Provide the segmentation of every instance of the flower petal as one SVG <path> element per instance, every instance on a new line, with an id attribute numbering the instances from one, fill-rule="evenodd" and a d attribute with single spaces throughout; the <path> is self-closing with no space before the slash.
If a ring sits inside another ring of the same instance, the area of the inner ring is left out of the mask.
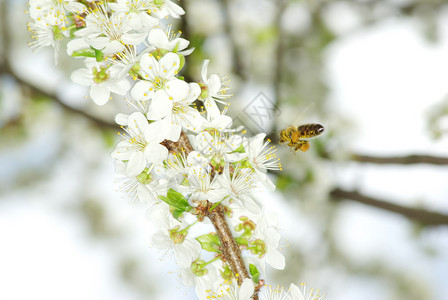
<path id="1" fill-rule="evenodd" d="M 109 100 L 110 96 L 110 89 L 105 85 L 99 84 L 101 85 L 95 84 L 93 84 L 90 89 L 90 96 L 95 103 L 95 104 L 99 105 L 103 105 Z"/>
<path id="2" fill-rule="evenodd" d="M 165 147 L 159 144 L 151 144 L 146 147 L 144 154 L 145 157 L 148 162 L 153 163 L 157 165 L 163 162 L 163 160 L 167 159 L 168 153 L 168 149 Z"/>
<path id="3" fill-rule="evenodd" d="M 126 176 L 136 176 L 140 174 L 144 169 L 146 167 L 146 163 L 144 153 L 141 151 L 134 151 L 131 155 L 128 162 L 126 169 Z"/>

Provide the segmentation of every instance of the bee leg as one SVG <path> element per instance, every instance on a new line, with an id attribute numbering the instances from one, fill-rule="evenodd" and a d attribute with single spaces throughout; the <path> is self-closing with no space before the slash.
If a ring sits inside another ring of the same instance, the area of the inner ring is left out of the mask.
<path id="1" fill-rule="evenodd" d="M 305 140 L 299 140 L 295 148 L 295 150 L 296 152 L 300 150 L 303 152 L 309 151 L 308 150 L 310 146 L 309 142 Z"/>

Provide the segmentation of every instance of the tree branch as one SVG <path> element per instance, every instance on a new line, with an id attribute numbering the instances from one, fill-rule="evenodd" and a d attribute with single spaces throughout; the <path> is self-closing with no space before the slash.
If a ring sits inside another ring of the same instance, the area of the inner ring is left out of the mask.
<path id="1" fill-rule="evenodd" d="M 405 165 L 414 164 L 425 164 L 444 165 L 448 165 L 448 157 L 442 157 L 426 155 L 417 155 L 399 156 L 381 157 L 373 156 L 358 154 L 352 154 L 350 157 L 351 160 L 358 162 L 366 163 L 385 164 L 401 164 Z"/>
<path id="2" fill-rule="evenodd" d="M 448 225 L 448 215 L 443 214 L 422 209 L 413 208 L 391 203 L 387 201 L 381 200 L 368 196 L 362 194 L 357 191 L 350 191 L 344 190 L 340 188 L 335 188 L 330 192 L 330 196 L 335 200 L 351 200 L 375 207 L 392 212 L 396 213 L 418 222 L 424 225 L 431 226 Z"/>
<path id="3" fill-rule="evenodd" d="M 76 114 L 85 118 L 89 120 L 97 126 L 102 128 L 107 129 L 119 130 L 119 126 L 111 122 L 106 121 L 96 117 L 82 110 L 73 107 L 63 102 L 60 98 L 53 94 L 44 90 L 33 84 L 25 80 L 20 77 L 7 65 L 0 65 L 0 74 L 5 74 L 10 76 L 16 80 L 19 84 L 26 88 L 30 89 L 33 94 L 36 94 L 52 100 L 59 105 L 65 110 L 71 113 Z"/>

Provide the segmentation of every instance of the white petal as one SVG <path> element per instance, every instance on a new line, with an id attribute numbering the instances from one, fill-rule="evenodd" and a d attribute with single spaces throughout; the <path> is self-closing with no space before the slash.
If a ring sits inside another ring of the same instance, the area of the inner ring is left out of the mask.
<path id="1" fill-rule="evenodd" d="M 144 136 L 146 141 L 151 144 L 153 143 L 157 144 L 161 142 L 165 139 L 167 138 L 168 132 L 168 121 L 164 119 L 165 120 L 161 120 L 154 122 L 150 123 L 146 128 L 144 132 Z"/>
<path id="2" fill-rule="evenodd" d="M 210 61 L 211 60 L 205 59 L 207 60 L 204 60 L 201 72 L 202 81 L 205 83 L 207 83 L 208 79 L 207 81 L 207 73 L 208 65 Z"/>
<path id="3" fill-rule="evenodd" d="M 208 84 L 208 86 L 209 92 L 211 96 L 215 96 L 219 94 L 218 93 L 221 87 L 221 83 L 219 78 L 216 74 L 212 74 L 209 79 Z"/>
<path id="4" fill-rule="evenodd" d="M 131 91 L 131 95 L 133 99 L 141 101 L 148 100 L 152 97 L 153 93 L 154 92 L 150 92 L 151 87 L 152 89 L 152 84 L 151 84 L 147 81 L 140 81 L 135 84 Z"/>
<path id="5" fill-rule="evenodd" d="M 76 83 L 87 86 L 90 86 L 92 83 L 92 76 L 91 72 L 87 69 L 86 68 L 82 68 L 82 69 L 75 70 L 71 75 L 71 80 L 75 82 Z"/>
<path id="6" fill-rule="evenodd" d="M 110 96 L 110 92 L 109 88 L 105 85 L 101 85 L 93 84 L 90 89 L 90 96 L 95 103 L 95 104 L 99 105 L 103 105 L 109 100 Z"/>
<path id="7" fill-rule="evenodd" d="M 269 249 L 271 250 L 266 253 L 266 261 L 274 268 L 279 270 L 283 270 L 285 266 L 285 258 L 279 251 L 274 249 Z"/>
<path id="8" fill-rule="evenodd" d="M 294 300 L 305 300 L 305 298 L 303 294 L 297 286 L 293 284 L 291 284 L 290 287 L 290 293 L 291 295 L 289 299 Z"/>
<path id="9" fill-rule="evenodd" d="M 165 78 L 171 78 L 175 75 L 176 75 L 178 70 L 180 66 L 180 59 L 178 55 L 170 52 L 165 55 L 160 59 L 159 63 L 161 67 L 162 76 Z"/>
<path id="10" fill-rule="evenodd" d="M 133 146 L 128 142 L 126 141 L 122 141 L 120 142 L 119 142 L 115 149 L 111 154 L 112 158 L 123 161 L 125 160 L 129 160 L 130 157 L 132 153 L 132 151 L 127 150 L 129 149 Z"/>
<path id="11" fill-rule="evenodd" d="M 165 91 L 161 90 L 158 90 L 153 96 L 150 107 L 149 106 L 147 117 L 151 120 L 158 120 L 164 117 L 168 116 L 172 114 L 173 103 L 172 99 L 171 101 Z"/>
<path id="12" fill-rule="evenodd" d="M 126 175 L 130 177 L 139 175 L 144 169 L 146 167 L 146 163 L 144 155 L 145 154 L 141 151 L 134 151 L 130 157 L 126 168 Z"/>
<path id="13" fill-rule="evenodd" d="M 171 96 L 175 100 L 185 99 L 188 95 L 189 91 L 189 85 L 185 81 L 174 78 L 173 78 L 166 83 L 166 90 L 167 94 Z"/>
<path id="14" fill-rule="evenodd" d="M 122 39 L 122 41 L 126 44 L 135 45 L 139 44 L 145 40 L 147 33 L 145 32 L 141 33 L 131 33 L 123 34 Z"/>
<path id="15" fill-rule="evenodd" d="M 102 50 L 104 54 L 113 54 L 124 51 L 125 47 L 121 42 L 116 40 L 112 40 L 106 44 L 103 50 Z"/>
<path id="16" fill-rule="evenodd" d="M 157 165 L 163 162 L 163 160 L 167 159 L 168 153 L 168 152 L 167 148 L 159 144 L 151 144 L 146 147 L 145 152 L 145 157 L 147 161 L 151 163 L 151 162 Z"/>
<path id="17" fill-rule="evenodd" d="M 94 48 L 98 50 L 102 50 L 103 49 L 110 43 L 110 39 L 106 37 L 96 37 L 98 38 L 89 39 L 89 44 Z"/>
<path id="18" fill-rule="evenodd" d="M 148 121 L 144 115 L 140 112 L 134 112 L 129 116 L 128 121 L 128 126 L 132 133 L 136 136 L 142 135 L 142 134 L 147 128 L 149 126 Z"/>
<path id="19" fill-rule="evenodd" d="M 168 249 L 173 247 L 173 242 L 167 235 L 160 231 L 159 231 L 152 236 L 151 242 L 156 248 L 161 249 Z"/>
<path id="20" fill-rule="evenodd" d="M 153 79 L 159 75 L 159 62 L 152 55 L 148 53 L 143 55 L 140 60 L 140 64 L 141 70 L 145 79 Z"/>
<path id="21" fill-rule="evenodd" d="M 149 34 L 147 39 L 149 43 L 150 44 L 158 48 L 160 48 L 164 49 L 168 43 L 169 41 L 166 34 L 165 33 L 162 29 L 153 29 Z"/>
<path id="22" fill-rule="evenodd" d="M 70 56 L 74 53 L 72 52 L 78 51 L 84 49 L 90 49 L 90 47 L 88 43 L 82 38 L 76 38 L 78 39 L 74 39 L 67 43 L 67 52 Z"/>
<path id="23" fill-rule="evenodd" d="M 253 294 L 254 292 L 254 284 L 252 280 L 253 279 L 246 278 L 243 282 L 239 289 L 238 298 L 240 300 L 249 300 Z"/>
<path id="24" fill-rule="evenodd" d="M 118 94 L 119 95 L 124 95 L 130 89 L 130 85 L 129 81 L 125 78 L 126 79 L 118 80 L 114 80 L 109 86 L 110 90 L 114 93 Z"/>

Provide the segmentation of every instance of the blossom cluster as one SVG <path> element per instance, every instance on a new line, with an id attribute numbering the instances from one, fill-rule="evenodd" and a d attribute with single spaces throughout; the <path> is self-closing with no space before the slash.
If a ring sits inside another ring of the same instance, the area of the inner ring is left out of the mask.
<path id="1" fill-rule="evenodd" d="M 126 96 L 131 112 L 117 114 L 115 120 L 123 128 L 122 138 L 111 155 L 115 162 L 116 171 L 121 177 L 121 190 L 131 201 L 147 203 L 149 207 L 148 217 L 157 230 L 152 237 L 152 245 L 175 258 L 179 266 L 182 283 L 188 287 L 194 287 L 199 298 L 206 299 L 218 294 L 225 299 L 249 299 L 262 282 L 261 277 L 265 272 L 266 263 L 277 269 L 284 269 L 285 257 L 279 252 L 280 240 L 279 226 L 266 214 L 256 195 L 262 189 L 275 189 L 274 185 L 267 175 L 267 171 L 282 169 L 273 146 L 264 141 L 265 133 L 245 138 L 243 128 L 232 128 L 232 118 L 226 115 L 228 98 L 226 81 L 216 74 L 208 74 L 208 59 L 203 64 L 201 78 L 198 82 L 187 82 L 180 74 L 186 58 L 194 49 L 189 47 L 189 41 L 172 32 L 170 25 L 165 25 L 167 17 L 179 18 L 185 11 L 171 0 L 156 0 L 76 1 L 30 0 L 30 29 L 35 40 L 30 45 L 37 49 L 51 45 L 57 54 L 64 39 L 68 40 L 66 52 L 84 65 L 70 76 L 74 82 L 89 87 L 90 98 L 98 105 L 103 105 L 111 99 L 111 93 Z M 236 283 L 240 274 L 235 274 L 223 254 L 221 242 L 206 216 L 218 206 L 222 207 L 236 243 L 241 251 L 245 265 L 252 279 L 246 279 L 240 287 Z M 233 290 L 242 297 L 218 292 L 223 285 L 237 287 Z M 196 226 L 212 227 L 208 234 L 194 235 Z"/>

